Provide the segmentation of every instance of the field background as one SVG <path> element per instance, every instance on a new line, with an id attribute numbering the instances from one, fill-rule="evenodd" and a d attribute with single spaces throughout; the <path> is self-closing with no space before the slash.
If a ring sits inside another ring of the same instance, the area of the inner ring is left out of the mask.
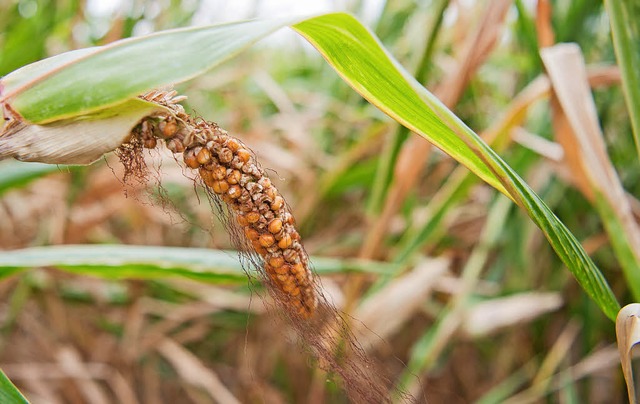
<path id="1" fill-rule="evenodd" d="M 221 126 L 251 146 L 295 213 L 300 233 L 333 302 L 353 315 L 361 343 L 382 368 L 420 400 L 432 402 L 625 402 L 626 392 L 619 366 L 613 325 L 585 295 L 532 222 L 508 200 L 419 137 L 407 133 L 343 83 L 317 53 L 290 30 L 284 30 L 213 71 L 176 88 L 188 97 L 187 109 Z M 375 32 L 392 54 L 474 130 L 483 134 L 575 234 L 605 276 L 621 302 L 632 300 L 599 215 L 589 200 L 581 173 L 565 158 L 552 123 L 554 106 L 539 78 L 544 72 L 538 49 L 553 42 L 577 42 L 592 73 L 593 94 L 607 150 L 636 215 L 640 212 L 640 169 L 617 69 L 607 16 L 601 1 L 510 2 L 389 0 L 385 2 L 347 1 L 318 3 L 313 10 L 286 3 L 247 1 L 233 7 L 217 2 L 170 0 L 122 2 L 106 7 L 106 2 L 5 0 L 0 3 L 0 76 L 49 55 L 164 29 L 297 12 L 346 10 L 359 16 Z M 0 281 L 0 366 L 33 403 L 194 402 L 314 403 L 347 402 L 336 379 L 318 370 L 314 361 L 273 313 L 263 309 L 261 288 L 247 284 L 238 265 L 223 259 L 226 266 L 208 268 L 215 275 L 202 282 L 183 276 L 163 277 L 161 273 L 145 274 L 143 268 L 32 268 Z M 3 250 L 70 244 L 113 244 L 194 248 L 193 255 L 234 248 L 223 225 L 168 152 L 150 153 L 150 184 L 122 184 L 122 167 L 113 154 L 88 167 L 51 167 L 7 161 L 0 163 L 0 246 Z M 184 252 L 167 248 L 168 255 Z"/>

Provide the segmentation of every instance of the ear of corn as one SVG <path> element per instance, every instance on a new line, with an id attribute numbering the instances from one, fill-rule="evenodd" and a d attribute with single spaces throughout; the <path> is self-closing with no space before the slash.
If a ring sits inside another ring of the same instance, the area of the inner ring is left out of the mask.
<path id="1" fill-rule="evenodd" d="M 307 318 L 312 315 L 317 305 L 317 299 L 313 276 L 308 258 L 295 227 L 294 217 L 284 200 L 258 163 L 255 156 L 241 140 L 231 136 L 216 124 L 188 116 L 178 102 L 184 99 L 172 91 L 153 91 L 140 97 L 167 108 L 169 112 L 163 112 L 146 117 L 132 132 L 132 140 L 123 147 L 130 147 L 134 143 L 149 148 L 155 148 L 161 139 L 174 154 L 181 154 L 186 166 L 196 171 L 208 192 L 222 200 L 229 208 L 241 229 L 245 244 L 260 257 L 265 279 L 276 294 L 275 298 L 281 301 L 295 314 Z"/>

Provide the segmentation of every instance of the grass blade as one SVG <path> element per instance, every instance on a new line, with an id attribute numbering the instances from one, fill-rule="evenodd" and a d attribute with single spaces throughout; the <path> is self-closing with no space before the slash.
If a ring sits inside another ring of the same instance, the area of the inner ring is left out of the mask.
<path id="1" fill-rule="evenodd" d="M 622 73 L 623 90 L 632 126 L 637 151 L 640 157 L 640 71 L 638 67 L 640 63 L 640 22 L 638 18 L 640 14 L 640 3 L 635 0 L 605 0 L 605 5 L 610 22 L 614 46 L 619 67 Z"/>
<path id="2" fill-rule="evenodd" d="M 29 403 L 26 399 L 15 386 L 8 378 L 2 370 L 0 370 L 0 402 L 7 404 L 27 404 Z"/>
<path id="3" fill-rule="evenodd" d="M 114 279 L 154 279 L 160 277 L 177 276 L 190 278 L 212 283 L 246 283 L 246 275 L 239 260 L 237 251 L 229 251 L 193 248 L 165 247 L 121 245 L 65 245 L 61 246 L 37 247 L 3 252 L 0 256 L 0 279 L 11 275 L 17 271 L 37 267 L 54 266 L 67 271 L 85 275 L 90 275 Z M 397 271 L 397 265 L 360 260 L 339 259 L 312 257 L 317 273 L 339 273 L 352 271 L 383 274 Z"/>

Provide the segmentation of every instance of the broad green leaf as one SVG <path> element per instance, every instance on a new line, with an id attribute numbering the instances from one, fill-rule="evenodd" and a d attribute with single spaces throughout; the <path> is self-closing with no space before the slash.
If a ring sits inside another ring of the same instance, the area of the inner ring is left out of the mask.
<path id="1" fill-rule="evenodd" d="M 98 276 L 106 278 L 125 279 L 129 278 L 144 279 L 151 279 L 174 276 L 185 277 L 213 283 L 246 283 L 246 276 L 236 251 L 229 251 L 193 248 L 161 247 L 120 245 L 62 245 L 64 246 L 37 247 L 3 252 L 0 256 L 0 279 L 11 275 L 18 271 L 38 267 L 53 266 L 77 274 Z M 349 271 L 385 274 L 397 272 L 397 265 L 360 260 L 312 257 L 315 269 L 319 274 L 351 272 Z"/>
<path id="2" fill-rule="evenodd" d="M 292 26 L 315 46 L 341 77 L 366 99 L 394 119 L 412 131 L 419 133 L 442 150 L 453 156 L 487 182 L 502 192 L 507 192 L 487 166 L 437 113 L 423 97 L 417 88 L 422 88 L 384 49 L 377 38 L 372 34 L 353 17 L 347 14 L 329 14 L 304 21 Z M 435 97 L 431 95 L 431 102 L 436 102 L 446 109 Z"/>
<path id="3" fill-rule="evenodd" d="M 181 82 L 195 77 L 220 64 L 269 34 L 286 25 L 284 20 L 270 20 L 238 22 L 205 27 L 199 27 L 166 31 L 146 36 L 123 40 L 103 47 L 67 53 L 26 67 L 7 76 L 8 83 L 0 82 L 3 87 L 0 103 L 7 102 L 27 120 L 33 123 L 43 123 L 84 114 L 107 106 L 114 105 L 152 89 Z"/>
<path id="4" fill-rule="evenodd" d="M 407 74 L 399 64 L 389 56 L 377 39 L 352 16 L 344 14 L 329 14 L 310 19 L 294 25 L 295 29 L 308 39 L 345 80 L 366 99 L 394 119 L 431 142 L 464 165 L 488 183 L 514 200 L 531 218 L 543 232 L 556 252 L 589 296 L 594 299 L 604 313 L 611 319 L 615 318 L 619 305 L 606 280 L 576 239 L 526 183 L 477 135 L 428 91 Z"/>
<path id="5" fill-rule="evenodd" d="M 617 60 L 622 74 L 623 90 L 631 121 L 637 152 L 640 157 L 640 71 L 638 67 L 640 63 L 640 13 L 640 3 L 636 0 L 604 0 L 605 5 L 610 21 L 613 40 Z"/>
<path id="6" fill-rule="evenodd" d="M 26 399 L 10 380 L 8 378 L 2 370 L 0 370 L 0 402 L 4 404 L 27 404 L 29 403 Z"/>

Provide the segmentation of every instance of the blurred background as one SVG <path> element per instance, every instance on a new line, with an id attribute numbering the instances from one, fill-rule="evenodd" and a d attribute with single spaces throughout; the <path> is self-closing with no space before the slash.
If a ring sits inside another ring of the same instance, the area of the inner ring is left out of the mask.
<path id="1" fill-rule="evenodd" d="M 514 205 L 422 139 L 405 131 L 348 87 L 307 43 L 285 28 L 210 73 L 178 86 L 188 110 L 216 123 L 249 144 L 294 211 L 307 251 L 324 262 L 323 283 L 335 303 L 363 322 L 354 326 L 368 353 L 379 360 L 383 370 L 423 402 L 624 402 L 626 393 L 616 352 L 614 326 L 585 295 L 535 226 Z M 513 1 L 436 0 L 236 1 L 161 0 L 155 1 L 0 0 L 0 76 L 46 56 L 175 27 L 347 10 L 371 28 L 400 63 L 496 149 L 539 194 L 582 243 L 621 301 L 629 301 L 628 291 L 599 216 L 581 190 L 554 134 L 548 82 L 545 86 L 539 48 L 554 42 L 577 42 L 584 53 L 609 156 L 637 214 L 640 170 L 622 93 L 607 17 L 601 0 Z M 243 281 L 218 286 L 184 279 L 112 280 L 69 273 L 50 267 L 33 269 L 0 281 L 0 366 L 34 403 L 183 402 L 221 402 L 298 403 L 348 402 L 335 380 L 317 369 L 313 359 L 261 304 Z M 20 181 L 4 180 L 28 165 L 10 161 L 0 162 L 0 248 L 4 250 L 63 244 L 117 244 L 234 249 L 224 226 L 166 150 L 149 153 L 150 184 L 122 184 L 122 167 L 113 154 L 88 167 L 41 167 Z"/>

